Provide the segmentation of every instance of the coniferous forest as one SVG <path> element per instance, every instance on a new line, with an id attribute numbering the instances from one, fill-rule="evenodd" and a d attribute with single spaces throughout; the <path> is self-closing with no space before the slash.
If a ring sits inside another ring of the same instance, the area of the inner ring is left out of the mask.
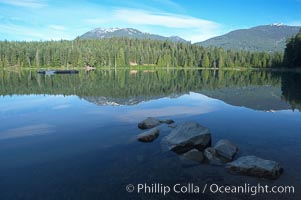
<path id="1" fill-rule="evenodd" d="M 298 34 L 296 36 L 289 39 L 286 46 L 284 56 L 284 65 L 288 67 L 301 67 L 301 29 Z"/>
<path id="2" fill-rule="evenodd" d="M 111 39 L 91 40 L 82 40 L 78 39 L 71 41 L 67 41 L 63 40 L 59 41 L 23 42 L 4 41 L 0 42 L 0 67 L 30 67 L 34 68 L 45 67 L 82 67 L 88 64 L 94 67 L 126 67 L 132 65 L 139 65 L 165 67 L 180 67 L 187 68 L 191 67 L 195 68 L 199 67 L 206 68 L 231 68 L 235 67 L 256 68 L 265 68 L 281 66 L 283 61 L 283 53 L 274 53 L 225 50 L 221 48 L 214 47 L 206 48 L 196 44 L 182 43 L 144 39 L 145 40 L 122 38 L 109 38 Z"/>

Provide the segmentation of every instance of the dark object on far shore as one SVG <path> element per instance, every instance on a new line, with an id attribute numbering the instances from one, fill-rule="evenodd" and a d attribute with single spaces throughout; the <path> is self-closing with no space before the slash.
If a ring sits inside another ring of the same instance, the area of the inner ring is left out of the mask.
<path id="1" fill-rule="evenodd" d="M 53 74 L 76 74 L 80 72 L 77 70 L 38 70 L 37 73 L 42 74 L 50 75 Z"/>

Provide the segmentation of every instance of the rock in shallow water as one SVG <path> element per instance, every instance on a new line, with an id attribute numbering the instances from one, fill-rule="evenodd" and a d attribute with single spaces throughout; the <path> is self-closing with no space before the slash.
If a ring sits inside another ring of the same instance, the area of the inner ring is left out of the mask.
<path id="1" fill-rule="evenodd" d="M 232 143 L 228 140 L 223 139 L 218 141 L 214 148 L 219 155 L 224 157 L 231 161 L 234 157 L 238 151 L 238 147 L 234 144 Z"/>
<path id="2" fill-rule="evenodd" d="M 161 123 L 169 124 L 173 124 L 174 122 L 174 120 L 168 119 L 164 120 L 160 120 Z"/>
<path id="3" fill-rule="evenodd" d="M 177 153 L 184 153 L 192 149 L 204 150 L 206 147 L 211 146 L 211 134 L 209 129 L 195 122 L 185 122 L 185 123 L 178 125 L 173 129 L 169 135 L 164 138 L 164 143 L 166 143 L 168 147 L 168 149 L 173 151 Z"/>
<path id="4" fill-rule="evenodd" d="M 202 162 L 204 158 L 204 157 L 202 152 L 197 150 L 198 149 L 193 149 L 181 155 L 183 158 L 194 161 L 198 162 Z"/>
<path id="5" fill-rule="evenodd" d="M 234 161 L 227 164 L 226 167 L 228 170 L 244 175 L 253 176 L 261 178 L 276 179 L 282 174 L 283 170 L 277 162 L 269 160 L 265 160 L 261 158 L 254 156 L 243 156 Z"/>
<path id="6" fill-rule="evenodd" d="M 151 142 L 155 140 L 159 135 L 159 130 L 156 128 L 154 128 L 150 130 L 145 132 L 138 135 L 137 136 L 137 140 L 141 142 Z"/>
<path id="7" fill-rule="evenodd" d="M 160 125 L 161 124 L 160 120 L 157 119 L 152 117 L 149 117 L 147 118 L 139 123 L 138 122 L 138 126 L 139 128 L 145 130 L 143 129 L 147 129 L 154 128 L 156 126 Z"/>
<path id="8" fill-rule="evenodd" d="M 204 155 L 209 163 L 215 165 L 223 165 L 228 162 L 229 162 L 229 160 L 225 158 L 218 155 L 216 149 L 212 147 L 209 147 L 204 150 Z"/>
<path id="9" fill-rule="evenodd" d="M 139 123 L 138 122 L 138 126 L 139 128 L 145 130 L 143 129 L 148 129 L 153 128 L 163 123 L 167 124 L 171 124 L 175 122 L 174 121 L 170 119 L 162 120 L 157 119 L 152 117 L 149 117 L 147 118 Z"/>
<path id="10" fill-rule="evenodd" d="M 176 128 L 177 125 L 171 124 L 167 126 L 170 128 Z"/>

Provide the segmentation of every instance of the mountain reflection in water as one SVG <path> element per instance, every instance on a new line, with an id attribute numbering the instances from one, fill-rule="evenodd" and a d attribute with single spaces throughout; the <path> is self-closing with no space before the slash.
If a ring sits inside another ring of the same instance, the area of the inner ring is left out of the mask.
<path id="1" fill-rule="evenodd" d="M 145 71 L 139 71 L 133 74 L 130 70 L 99 70 L 86 73 L 83 70 L 80 74 L 47 76 L 37 74 L 35 70 L 29 70 L 13 71 L 1 70 L 0 75 L 2 82 L 0 86 L 0 95 L 22 95 L 37 94 L 60 95 L 75 95 L 90 102 L 100 105 L 109 105 L 113 106 L 124 105 L 134 105 L 142 102 L 165 97 L 175 98 L 187 93 L 192 92 L 200 93 L 210 97 L 218 99 L 235 106 L 242 106 L 257 110 L 272 110 L 295 109 L 300 108 L 301 100 L 301 90 L 299 86 L 301 81 L 301 73 L 285 72 L 256 71 L 218 70 L 169 70 Z"/>
<path id="2" fill-rule="evenodd" d="M 79 74 L 46 76 L 37 74 L 36 70 L 22 70 L 18 71 L 1 70 L 0 75 L 0 194 L 0 200 L 32 200 L 36 199 L 55 200 L 70 199 L 74 200 L 147 199 L 268 199 L 299 199 L 300 194 L 298 190 L 301 186 L 300 173 L 298 168 L 301 164 L 301 134 L 301 112 L 295 110 L 301 108 L 300 73 L 259 71 L 209 70 L 173 70 L 139 71 L 133 73 L 129 70 L 97 70 L 87 73 L 81 70 Z M 211 130 L 213 144 L 222 139 L 228 139 L 239 146 L 238 156 L 253 155 L 279 162 L 284 169 L 284 173 L 278 180 L 267 180 L 229 174 L 224 168 L 203 164 L 185 162 L 172 152 L 165 150 L 161 142 L 163 137 L 170 133 L 171 128 L 164 125 L 160 126 L 160 135 L 153 143 L 143 144 L 136 141 L 136 136 L 142 132 L 136 124 L 148 116 L 173 119 L 177 123 L 188 121 L 197 121 Z M 138 183 L 160 183 L 171 186 L 175 184 L 187 185 L 189 182 L 202 187 L 205 183 L 213 183 L 221 185 L 242 185 L 246 183 L 253 185 L 295 185 L 296 196 L 289 194 L 272 196 L 268 195 L 263 196 L 214 194 L 190 195 L 169 194 L 164 197 L 159 194 L 148 194 L 126 193 L 125 185 Z"/>

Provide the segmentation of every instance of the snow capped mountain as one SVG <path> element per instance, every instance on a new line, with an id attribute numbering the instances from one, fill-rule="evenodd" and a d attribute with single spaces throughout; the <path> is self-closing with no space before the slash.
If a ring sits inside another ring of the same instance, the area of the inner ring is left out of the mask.
<path id="1" fill-rule="evenodd" d="M 121 29 L 122 28 L 115 27 L 117 28 L 106 28 L 108 29 L 102 28 L 97 28 L 91 31 L 93 33 L 98 34 L 102 34 L 114 32 Z"/>
<path id="2" fill-rule="evenodd" d="M 162 40 L 166 40 L 176 42 L 182 42 L 187 43 L 187 41 L 177 36 L 166 37 L 164 36 L 153 34 L 142 32 L 136 29 L 130 28 L 120 28 L 117 27 L 113 28 L 97 28 L 82 35 L 77 38 L 82 39 L 99 39 L 117 37 L 122 37 L 140 39 L 145 39 Z"/>
<path id="3" fill-rule="evenodd" d="M 136 96 L 124 98 L 117 98 L 101 96 L 86 96 L 80 97 L 83 99 L 89 102 L 93 103 L 97 105 L 105 106 L 109 105 L 110 106 L 121 106 L 136 105 L 143 102 L 147 101 L 154 100 L 167 97 L 172 98 L 176 98 L 183 95 L 184 94 L 178 93 L 180 94 L 175 93 L 173 94 L 167 95 L 161 94 L 163 95 L 151 96 L 144 96 L 146 97 L 138 96 L 136 98 Z"/>
<path id="4" fill-rule="evenodd" d="M 284 24 L 282 23 L 275 23 L 271 24 L 271 26 L 284 26 Z"/>

